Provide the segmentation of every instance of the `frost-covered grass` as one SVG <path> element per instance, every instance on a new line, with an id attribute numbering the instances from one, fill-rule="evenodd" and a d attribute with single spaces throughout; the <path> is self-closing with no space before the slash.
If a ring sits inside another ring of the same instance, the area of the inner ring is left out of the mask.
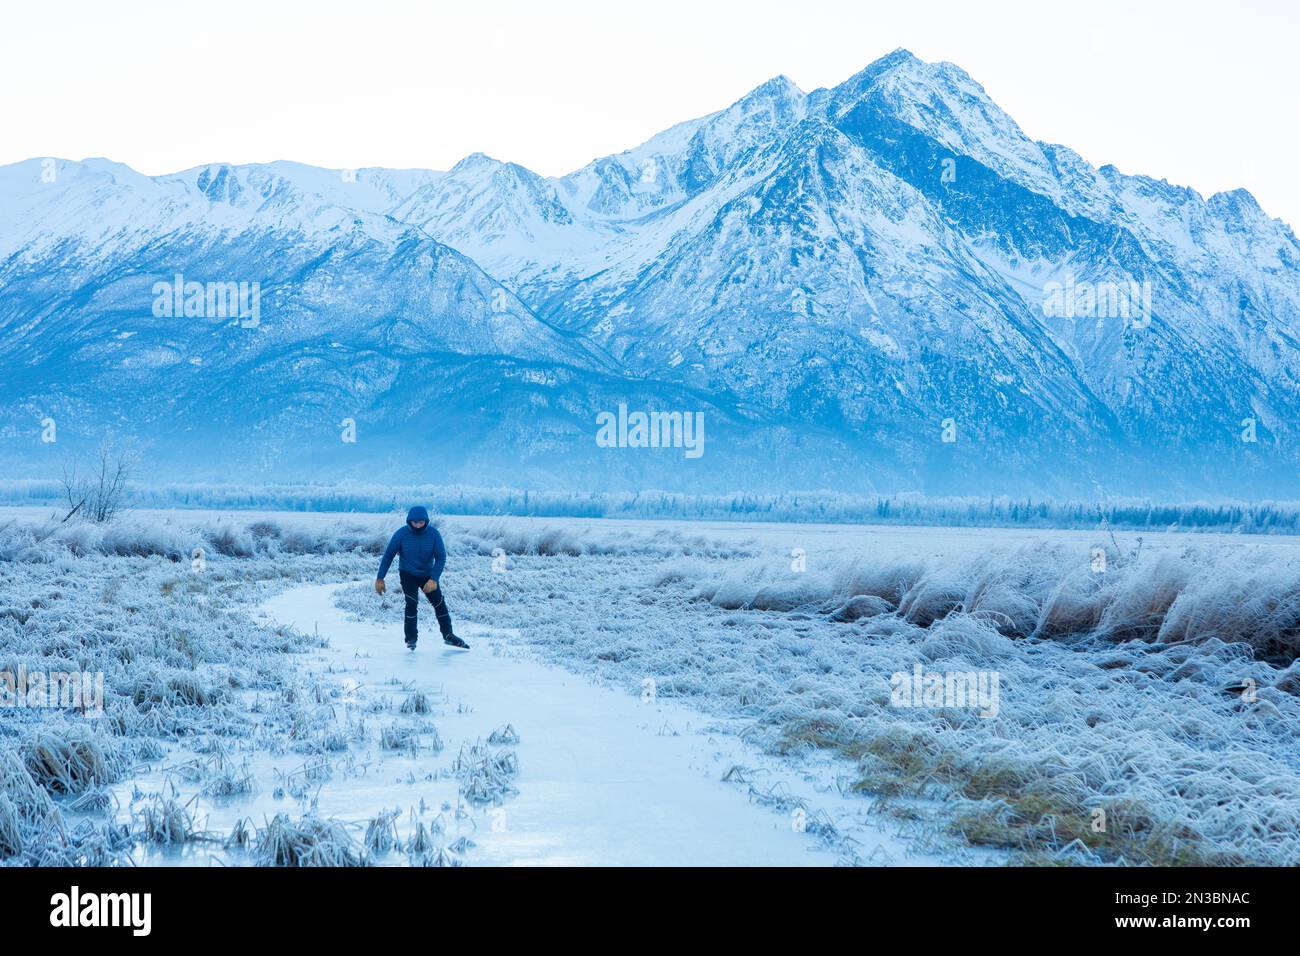
<path id="1" fill-rule="evenodd" d="M 1083 553 L 1073 549 L 1042 547 L 937 560 L 844 558 L 823 572 L 796 573 L 773 561 L 752 561 L 719 568 L 697 563 L 666 564 L 654 576 L 656 586 L 680 581 L 691 585 L 690 597 L 727 609 L 787 611 L 806 609 L 841 622 L 858 622 L 880 615 L 892 616 L 926 629 L 952 614 L 991 626 L 999 635 L 1015 639 L 1091 640 L 1099 643 L 1148 642 L 1162 645 L 1214 641 L 1245 645 L 1260 659 L 1284 667 L 1300 656 L 1300 560 L 1270 550 L 1190 548 L 1175 552 L 1120 552 L 1111 546 Z"/>
<path id="2" fill-rule="evenodd" d="M 702 533 L 692 533 L 677 529 L 637 530 L 541 521 L 497 521 L 463 527 L 450 518 L 446 523 L 458 550 L 470 550 L 477 554 L 498 557 L 515 555 L 538 556 L 644 556 L 661 557 L 697 555 L 713 558 L 730 558 L 754 555 L 755 548 L 752 542 L 731 543 L 714 539 Z"/>
<path id="3" fill-rule="evenodd" d="M 579 555 L 517 547 L 508 563 L 461 555 L 445 582 L 453 614 L 518 630 L 529 647 L 543 658 L 640 694 L 650 680 L 659 696 L 685 699 L 711 714 L 747 718 L 750 738 L 791 759 L 818 753 L 843 757 L 845 785 L 903 817 L 916 814 L 915 797 L 926 797 L 950 839 L 1020 851 L 1022 859 L 1045 862 L 1181 864 L 1300 863 L 1300 614 L 1300 560 L 1283 550 L 1250 547 L 1118 549 L 1106 539 L 1104 572 L 1097 554 L 1083 546 L 1043 546 L 924 557 L 903 554 L 847 556 L 801 574 L 781 549 L 756 556 L 658 556 L 652 551 Z M 928 672 L 997 672 L 1001 706 L 991 720 L 970 709 L 892 706 L 890 678 L 919 664 Z M 376 615 L 374 598 L 360 586 L 341 592 L 340 603 L 360 615 Z"/>
<path id="4" fill-rule="evenodd" d="M 241 558 L 364 553 L 381 554 L 388 537 L 373 518 L 367 521 L 341 521 L 324 527 L 308 526 L 263 519 L 244 524 L 216 518 L 200 522 L 180 522 L 168 516 L 143 513 L 107 523 L 77 521 L 61 522 L 52 518 L 43 522 L 0 520 L 0 561 L 31 563 L 49 562 L 67 556 L 161 557 L 176 562 L 216 556 Z"/>
<path id="5" fill-rule="evenodd" d="M 292 867 L 353 867 L 365 865 L 365 858 L 361 847 L 345 825 L 339 822 L 307 816 L 297 821 L 291 821 L 287 814 L 277 814 L 255 840 L 255 851 L 262 865 Z"/>
<path id="6" fill-rule="evenodd" d="M 512 781 L 519 773 L 518 756 L 513 750 L 491 750 L 479 742 L 462 748 L 453 765 L 453 771 L 461 782 L 460 793 L 472 806 L 499 805 L 507 797 L 517 792 Z M 493 737 L 500 743 L 500 734 L 494 733 Z"/>
<path id="7" fill-rule="evenodd" d="M 270 523 L 237 528 L 219 522 L 195 527 L 137 519 L 104 525 L 9 523 L 0 528 L 0 673 L 103 673 L 103 715 L 94 717 L 73 709 L 6 707 L 0 724 L 0 862 L 50 865 L 123 863 L 135 845 L 182 845 L 198 839 L 192 808 L 168 794 L 141 794 L 131 807 L 117 807 L 106 788 L 135 776 L 174 750 L 193 747 L 210 755 L 177 765 L 172 775 L 207 799 L 230 799 L 257 789 L 245 757 L 257 752 L 326 752 L 330 687 L 309 683 L 296 669 L 294 656 L 314 643 L 302 635 L 252 622 L 249 602 L 295 581 L 344 577 L 360 562 L 373 563 L 377 538 L 359 528 L 304 529 Z"/>
<path id="8" fill-rule="evenodd" d="M 448 521 L 442 524 L 452 557 L 443 583 L 454 618 L 519 631 L 519 645 L 543 659 L 637 694 L 653 690 L 745 727 L 747 736 L 776 755 L 837 760 L 846 791 L 945 840 L 1013 849 L 1019 859 L 1053 863 L 1300 863 L 1300 559 L 1287 549 L 1149 540 L 1142 550 L 1099 537 L 1105 564 L 1084 543 L 1010 547 L 990 532 L 987 547 L 946 552 L 902 537 L 903 547 L 839 551 L 799 572 L 785 548 L 741 537 L 546 521 Z M 0 671 L 103 671 L 107 693 L 103 719 L 57 710 L 6 710 L 0 726 L 0 863 L 105 865 L 132 860 L 141 847 L 217 847 L 245 861 L 284 865 L 364 863 L 390 853 L 421 865 L 459 865 L 438 820 L 373 815 L 345 823 L 318 815 L 313 802 L 323 784 L 365 772 L 361 751 L 396 762 L 440 752 L 437 695 L 394 686 L 391 699 L 344 705 L 346 690 L 329 675 L 297 666 L 317 638 L 256 623 L 249 611 L 263 596 L 296 583 L 361 579 L 339 601 L 357 614 L 394 623 L 369 586 L 378 551 L 399 519 L 194 521 L 137 515 L 110 526 L 0 523 Z M 891 706 L 890 678 L 919 664 L 928 671 L 996 671 L 1001 692 L 997 716 L 986 720 L 973 710 Z M 445 758 L 466 804 L 491 806 L 514 792 L 518 733 L 504 725 L 483 744 L 449 748 Z M 268 791 L 298 806 L 210 831 L 205 808 Z M 167 786 L 122 794 L 172 754 Z M 754 799 L 779 803 L 785 797 L 758 789 Z"/>

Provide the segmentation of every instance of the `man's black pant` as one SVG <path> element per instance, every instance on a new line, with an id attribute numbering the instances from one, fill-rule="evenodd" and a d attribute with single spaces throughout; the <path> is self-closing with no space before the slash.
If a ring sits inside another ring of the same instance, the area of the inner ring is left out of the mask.
<path id="1" fill-rule="evenodd" d="M 420 589 L 431 579 L 427 577 L 409 574 L 399 570 L 400 583 L 405 597 L 405 611 L 404 624 L 405 638 L 407 642 L 416 642 L 418 635 L 417 623 Z M 443 597 L 441 585 L 426 595 L 433 607 L 441 633 L 444 638 L 453 633 L 450 615 Z"/>

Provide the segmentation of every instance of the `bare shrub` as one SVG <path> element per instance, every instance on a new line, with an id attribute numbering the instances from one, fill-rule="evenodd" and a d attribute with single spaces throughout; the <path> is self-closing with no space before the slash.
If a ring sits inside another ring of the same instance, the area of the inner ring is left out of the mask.
<path id="1" fill-rule="evenodd" d="M 110 442 L 104 442 L 98 447 L 94 459 L 86 471 L 82 471 L 75 459 L 63 470 L 62 487 L 69 510 L 68 519 L 77 513 L 86 520 L 101 524 L 111 521 L 120 509 L 127 481 L 134 467 L 134 457 L 114 448 Z"/>

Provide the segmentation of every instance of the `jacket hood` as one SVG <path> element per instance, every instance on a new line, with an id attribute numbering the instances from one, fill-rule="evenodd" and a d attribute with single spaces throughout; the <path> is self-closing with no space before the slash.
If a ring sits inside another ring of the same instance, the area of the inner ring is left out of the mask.
<path id="1" fill-rule="evenodd" d="M 427 529 L 429 518 L 426 508 L 422 506 L 414 506 L 408 512 L 406 519 L 408 526 L 415 521 L 426 521 L 425 529 L 420 529 L 421 531 Z M 413 531 L 417 529 L 412 528 Z"/>

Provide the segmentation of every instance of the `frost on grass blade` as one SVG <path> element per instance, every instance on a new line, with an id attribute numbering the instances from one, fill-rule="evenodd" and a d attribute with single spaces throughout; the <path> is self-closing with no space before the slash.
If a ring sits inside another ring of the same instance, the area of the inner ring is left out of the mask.
<path id="1" fill-rule="evenodd" d="M 354 867 L 367 865 L 364 853 L 342 823 L 308 816 L 292 822 L 286 814 L 278 814 L 258 833 L 254 843 L 255 857 L 259 865 L 294 867 Z"/>
<path id="2" fill-rule="evenodd" d="M 6 707 L 0 742 L 0 858 L 36 865 L 91 865 L 132 860 L 140 849 L 223 843 L 198 830 L 201 801 L 235 802 L 260 789 L 248 756 L 259 751 L 277 756 L 300 748 L 310 756 L 345 750 L 348 727 L 332 719 L 337 687 L 298 675 L 294 656 L 311 645 L 306 636 L 254 623 L 249 616 L 258 597 L 303 577 L 347 576 L 363 553 L 368 564 L 374 555 L 363 537 L 333 527 L 300 534 L 292 558 L 279 545 L 283 532 L 176 523 L 163 516 L 137 516 L 104 525 L 72 523 L 53 527 L 12 521 L 0 525 L 0 673 L 53 672 L 103 673 L 103 719 L 61 706 Z M 174 752 L 179 756 L 165 775 L 177 791 L 139 792 L 126 809 L 111 790 Z M 306 797 L 318 786 L 329 765 L 310 764 L 286 783 Z M 190 555 L 196 546 L 207 550 L 201 570 L 190 566 Z M 251 845 L 247 830 L 230 847 Z"/>
<path id="3" fill-rule="evenodd" d="M 464 746 L 453 762 L 453 771 L 460 781 L 460 791 L 465 800 L 473 806 L 499 805 L 508 797 L 517 795 L 518 791 L 513 782 L 519 771 L 518 756 L 512 751 L 489 751 L 480 743 Z"/>

